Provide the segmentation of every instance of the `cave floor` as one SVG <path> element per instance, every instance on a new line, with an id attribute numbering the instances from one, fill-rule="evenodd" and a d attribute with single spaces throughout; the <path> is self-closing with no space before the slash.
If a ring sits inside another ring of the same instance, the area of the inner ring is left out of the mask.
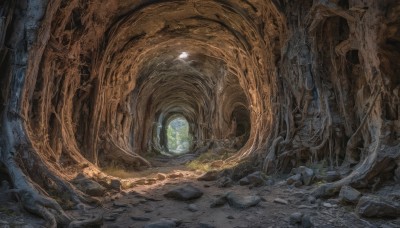
<path id="1" fill-rule="evenodd" d="M 345 206 L 340 204 L 338 199 L 318 200 L 314 203 L 309 201 L 310 192 L 318 185 L 297 187 L 287 186 L 285 179 L 276 178 L 275 183 L 268 186 L 254 187 L 242 186 L 235 184 L 229 187 L 220 188 L 217 181 L 198 181 L 197 179 L 203 173 L 187 170 L 183 165 L 174 167 L 164 167 L 146 171 L 149 176 L 144 178 L 154 179 L 154 175 L 158 173 L 164 173 L 166 178 L 162 180 L 157 180 L 150 184 L 138 185 L 133 188 L 118 192 L 108 193 L 104 198 L 98 198 L 104 203 L 99 207 L 88 207 L 83 210 L 70 210 L 66 213 L 75 217 L 90 217 L 94 215 L 103 215 L 105 221 L 103 227 L 113 228 L 122 227 L 143 227 L 147 224 L 166 219 L 177 221 L 180 227 L 220 227 L 224 228 L 233 227 L 303 227 L 299 225 L 290 225 L 290 216 L 297 211 L 308 216 L 315 227 L 400 227 L 400 218 L 391 220 L 359 218 L 354 211 L 354 206 Z M 26 213 L 22 210 L 15 212 L 11 205 L 19 206 L 15 204 L 4 204 L 0 209 L 0 227 L 7 227 L 7 222 L 12 227 L 41 227 L 42 221 Z M 219 197 L 229 192 L 233 192 L 241 196 L 258 195 L 262 200 L 258 205 L 244 209 L 233 208 L 226 204 L 220 207 L 210 208 L 210 205 Z M 204 194 L 199 199 L 188 201 L 178 201 L 164 197 L 165 193 L 174 188 L 189 184 L 201 190 Z M 388 194 L 399 190 L 399 184 L 393 184 L 382 187 L 376 194 Z M 278 198 L 283 199 L 287 204 L 273 202 Z M 188 210 L 191 204 L 195 205 L 196 211 Z"/>

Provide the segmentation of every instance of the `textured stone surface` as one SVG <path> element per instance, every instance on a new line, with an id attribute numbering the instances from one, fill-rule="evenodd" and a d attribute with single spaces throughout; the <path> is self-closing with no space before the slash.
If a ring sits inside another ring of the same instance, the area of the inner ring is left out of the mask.
<path id="1" fill-rule="evenodd" d="M 349 186 L 343 186 L 340 191 L 339 196 L 340 200 L 345 203 L 351 203 L 356 204 L 360 198 L 361 197 L 361 193 L 355 189 Z"/>
<path id="2" fill-rule="evenodd" d="M 203 192 L 199 189 L 190 185 L 187 185 L 179 187 L 171 190 L 165 194 L 164 195 L 165 197 L 183 201 L 191 200 L 199 198 L 203 195 Z"/>
<path id="3" fill-rule="evenodd" d="M 367 217 L 372 218 L 370 217 L 380 218 L 378 217 L 387 218 L 395 218 L 400 216 L 400 205 L 397 203 L 388 201 L 382 198 L 380 198 L 372 196 L 363 196 L 359 201 L 356 208 L 356 212 L 361 216 L 363 217 Z"/>

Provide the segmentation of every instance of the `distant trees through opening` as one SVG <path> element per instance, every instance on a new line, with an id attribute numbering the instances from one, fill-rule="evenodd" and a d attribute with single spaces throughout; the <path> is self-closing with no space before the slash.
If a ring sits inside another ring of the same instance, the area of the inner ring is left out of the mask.
<path id="1" fill-rule="evenodd" d="M 189 152 L 190 149 L 192 144 L 192 137 L 189 131 L 189 124 L 187 120 L 183 117 L 182 116 L 178 116 L 173 118 L 168 122 L 167 131 L 167 143 L 168 151 L 173 155 L 178 155 L 183 154 Z"/>

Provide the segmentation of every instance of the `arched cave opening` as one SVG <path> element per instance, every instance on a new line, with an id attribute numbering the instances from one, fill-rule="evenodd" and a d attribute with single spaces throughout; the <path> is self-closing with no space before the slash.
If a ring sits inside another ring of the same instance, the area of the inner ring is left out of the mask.
<path id="1" fill-rule="evenodd" d="M 105 1 L 61 0 L 2 0 L 0 4 L 0 160 L 1 199 L 15 203 L 16 198 L 24 209 L 43 218 L 45 227 L 75 227 L 119 221 L 109 217 L 77 218 L 77 214 L 103 214 L 100 207 L 85 207 L 103 203 L 107 206 L 118 193 L 128 200 L 128 192 L 143 190 L 146 197 L 142 204 L 160 202 L 148 196 L 167 186 L 188 182 L 199 186 L 198 181 L 214 181 L 212 185 L 201 184 L 202 188 L 221 193 L 226 188 L 240 189 L 241 193 L 252 194 L 251 189 L 262 186 L 277 195 L 297 188 L 307 195 L 323 199 L 336 196 L 350 188 L 362 189 L 363 194 L 380 194 L 386 185 L 398 186 L 400 179 L 400 82 L 399 78 L 400 8 L 397 1 L 331 0 L 327 1 L 203 0 L 184 1 L 124 0 Z M 365 215 L 363 202 L 371 202 L 367 195 L 353 202 L 361 205 L 354 208 L 361 216 Z M 269 214 L 264 211 L 259 223 L 239 224 L 245 226 L 268 223 Z M 238 198 L 225 195 L 220 201 L 235 206 L 231 201 Z M 400 210 L 397 204 L 390 204 L 395 214 Z M 275 226 L 287 226 L 284 219 L 280 219 Z M 267 198 L 265 208 L 276 208 Z M 201 218 L 216 216 L 208 210 Z M 366 224 L 361 220 L 347 219 L 355 224 Z M 251 184 L 249 192 L 240 187 Z M 173 173 L 158 173 L 167 168 Z M 396 195 L 391 203 L 399 201 Z M 378 226 L 380 221 L 370 221 Z M 142 211 L 141 204 L 134 204 Z"/>
<path id="2" fill-rule="evenodd" d="M 189 152 L 192 146 L 192 136 L 190 132 L 190 127 L 188 121 L 182 116 L 173 116 L 173 117 L 168 118 L 166 130 L 167 128 L 166 135 L 167 143 L 166 148 L 168 148 L 168 152 L 173 155 L 180 155 Z"/>

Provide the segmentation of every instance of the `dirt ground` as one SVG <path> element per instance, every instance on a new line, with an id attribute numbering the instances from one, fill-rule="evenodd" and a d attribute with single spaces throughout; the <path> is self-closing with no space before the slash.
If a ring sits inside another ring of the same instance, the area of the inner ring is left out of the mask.
<path id="1" fill-rule="evenodd" d="M 164 219 L 176 220 L 181 228 L 200 227 L 211 227 L 224 228 L 235 227 L 239 228 L 272 227 L 303 227 L 300 225 L 290 225 L 290 216 L 297 211 L 309 217 L 310 222 L 316 227 L 380 227 L 384 228 L 395 227 L 400 227 L 400 218 L 391 220 L 375 219 L 366 219 L 358 217 L 354 211 L 354 206 L 341 205 L 338 199 L 316 200 L 310 197 L 310 193 L 316 186 L 304 186 L 297 188 L 287 185 L 285 180 L 276 179 L 267 186 L 255 187 L 241 186 L 235 183 L 232 187 L 219 188 L 216 181 L 198 181 L 197 178 L 203 173 L 188 170 L 184 167 L 164 167 L 146 171 L 147 179 L 155 179 L 157 173 L 165 173 L 166 179 L 153 181 L 152 183 L 137 186 L 133 188 L 119 192 L 110 193 L 105 197 L 100 199 L 103 203 L 101 207 L 91 207 L 80 210 L 72 210 L 66 212 L 75 217 L 89 217 L 95 215 L 101 215 L 105 218 L 103 227 L 112 228 L 123 227 L 143 227 L 147 224 Z M 28 214 L 14 202 L 2 202 L 0 209 L 0 227 L 40 227 L 44 224 L 40 219 Z M 213 208 L 209 206 L 219 197 L 229 192 L 233 192 L 241 196 L 257 195 L 261 197 L 261 202 L 255 206 L 245 209 L 239 209 L 233 208 L 226 204 L 220 207 Z M 178 201 L 164 197 L 165 193 L 172 189 L 187 184 L 197 187 L 204 193 L 199 199 L 188 201 Z M 400 186 L 395 184 L 382 187 L 376 194 L 399 194 Z M 283 199 L 288 204 L 273 202 L 278 198 Z M 189 211 L 189 205 L 193 209 Z"/>

